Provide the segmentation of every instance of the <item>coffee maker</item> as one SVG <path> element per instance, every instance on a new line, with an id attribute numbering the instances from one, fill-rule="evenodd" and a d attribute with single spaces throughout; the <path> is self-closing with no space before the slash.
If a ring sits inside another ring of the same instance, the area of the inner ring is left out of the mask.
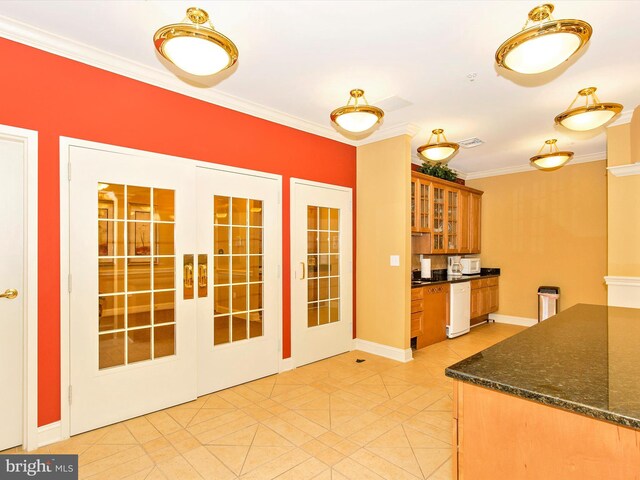
<path id="1" fill-rule="evenodd" d="M 449 256 L 447 264 L 447 276 L 461 276 L 462 274 L 461 256 Z"/>

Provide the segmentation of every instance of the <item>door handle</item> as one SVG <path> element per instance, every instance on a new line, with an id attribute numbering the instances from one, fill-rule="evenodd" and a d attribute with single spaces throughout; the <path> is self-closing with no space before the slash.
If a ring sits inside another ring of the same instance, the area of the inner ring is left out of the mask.
<path id="1" fill-rule="evenodd" d="M 7 289 L 5 292 L 0 294 L 0 298 L 15 299 L 18 295 L 18 291 L 15 289 Z"/>
<path id="2" fill-rule="evenodd" d="M 300 264 L 302 268 L 302 271 L 301 278 L 299 279 L 303 280 L 307 277 L 306 276 L 305 262 L 300 262 Z"/>
<path id="3" fill-rule="evenodd" d="M 201 288 L 206 288 L 207 286 L 207 265 L 205 264 L 200 264 L 198 267 L 199 272 L 198 273 L 198 286 Z"/>
<path id="4" fill-rule="evenodd" d="M 186 264 L 184 267 L 184 284 L 185 288 L 193 288 L 193 265 L 191 264 Z"/>

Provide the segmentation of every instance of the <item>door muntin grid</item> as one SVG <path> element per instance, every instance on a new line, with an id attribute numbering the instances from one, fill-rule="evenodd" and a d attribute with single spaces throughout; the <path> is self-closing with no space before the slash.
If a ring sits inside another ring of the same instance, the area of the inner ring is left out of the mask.
<path id="1" fill-rule="evenodd" d="M 307 210 L 307 323 L 308 328 L 340 321 L 340 222 L 340 209 L 308 205 Z"/>
<path id="2" fill-rule="evenodd" d="M 101 370 L 175 355 L 176 318 L 175 311 L 175 194 L 173 190 L 144 186 L 113 184 L 99 182 L 97 186 L 98 206 L 97 217 L 98 241 L 98 366 Z"/>
<path id="3" fill-rule="evenodd" d="M 264 285 L 262 272 L 264 259 L 264 220 L 263 201 L 254 199 L 215 195 L 213 199 L 214 207 L 213 232 L 214 251 L 213 264 L 214 271 L 213 280 L 213 345 L 221 345 L 260 337 L 264 336 Z"/>

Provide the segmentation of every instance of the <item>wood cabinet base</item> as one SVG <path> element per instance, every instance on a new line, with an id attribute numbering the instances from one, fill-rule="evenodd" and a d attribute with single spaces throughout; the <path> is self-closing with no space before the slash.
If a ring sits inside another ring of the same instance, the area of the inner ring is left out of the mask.
<path id="1" fill-rule="evenodd" d="M 498 479 L 529 480 L 640 480 L 640 431 L 619 426 L 460 381 L 454 381 L 453 432 L 453 478 L 460 480 L 494 480 Z"/>

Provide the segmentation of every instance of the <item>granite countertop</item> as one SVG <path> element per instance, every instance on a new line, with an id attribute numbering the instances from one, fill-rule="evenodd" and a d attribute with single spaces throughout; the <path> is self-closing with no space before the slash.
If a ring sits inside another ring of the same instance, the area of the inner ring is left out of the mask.
<path id="1" fill-rule="evenodd" d="M 499 269 L 486 269 L 488 270 L 479 274 L 456 276 L 449 276 L 443 275 L 436 276 L 431 279 L 427 280 L 413 281 L 412 279 L 411 286 L 413 288 L 418 288 L 437 284 L 448 283 L 455 283 L 469 281 L 479 278 L 498 277 L 500 273 Z"/>
<path id="2" fill-rule="evenodd" d="M 445 373 L 449 377 L 566 410 L 635 429 L 640 429 L 640 309 L 579 304 L 564 311 L 559 314 L 447 368 Z"/>

